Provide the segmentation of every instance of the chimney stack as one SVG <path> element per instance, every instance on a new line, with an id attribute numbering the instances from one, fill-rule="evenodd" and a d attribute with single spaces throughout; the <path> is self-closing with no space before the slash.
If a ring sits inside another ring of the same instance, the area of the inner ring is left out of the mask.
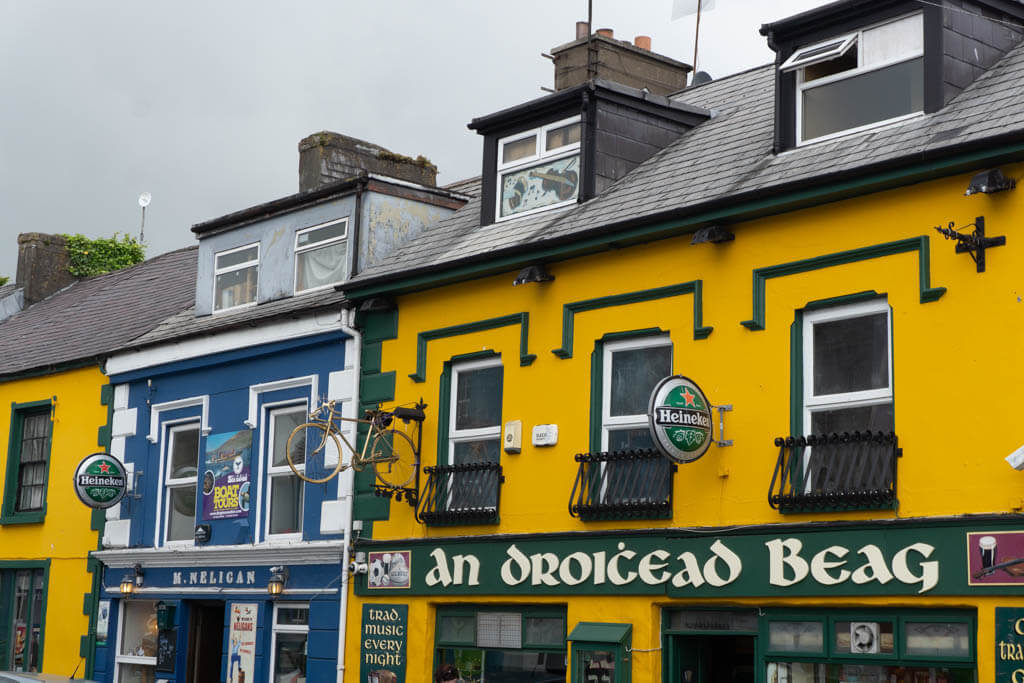
<path id="1" fill-rule="evenodd" d="M 642 35 L 636 36 L 635 43 L 615 39 L 612 28 L 600 28 L 593 36 L 588 36 L 588 22 L 576 22 L 576 40 L 550 50 L 555 67 L 554 90 L 559 91 L 585 83 L 588 77 L 588 38 L 595 52 L 596 78 L 614 82 L 658 95 L 668 95 L 684 89 L 687 84 L 687 78 L 693 67 L 689 65 L 651 51 L 651 37 Z"/>
<path id="2" fill-rule="evenodd" d="M 66 241 L 63 236 L 33 232 L 20 234 L 18 238 L 18 258 L 16 276 L 16 285 L 23 289 L 25 307 L 31 305 L 72 284 L 76 279 L 69 272 L 69 260 L 66 248 Z"/>
<path id="3" fill-rule="evenodd" d="M 333 132 L 325 131 L 308 136 L 299 142 L 299 192 L 311 190 L 364 173 L 371 173 L 431 187 L 436 185 L 437 167 L 423 156 L 413 158 L 398 154 L 372 143 Z"/>

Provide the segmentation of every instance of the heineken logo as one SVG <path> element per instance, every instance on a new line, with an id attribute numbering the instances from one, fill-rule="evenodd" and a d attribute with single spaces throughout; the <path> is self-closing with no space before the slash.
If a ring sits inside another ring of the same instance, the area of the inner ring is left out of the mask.
<path id="1" fill-rule="evenodd" d="M 711 407 L 702 390 L 691 380 L 679 374 L 661 380 L 652 393 L 648 410 L 650 431 L 657 447 L 665 456 L 677 462 L 688 463 L 701 457 L 713 441 Z"/>
<path id="2" fill-rule="evenodd" d="M 127 489 L 127 480 L 123 464 L 116 458 L 106 453 L 94 453 L 82 460 L 76 469 L 74 477 L 74 485 L 76 493 L 83 503 L 92 508 L 107 508 L 117 504 L 123 497 Z"/>

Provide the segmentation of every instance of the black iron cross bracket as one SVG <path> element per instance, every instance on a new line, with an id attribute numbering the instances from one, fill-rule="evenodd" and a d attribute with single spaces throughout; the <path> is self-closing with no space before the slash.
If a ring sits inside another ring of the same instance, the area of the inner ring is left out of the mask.
<path id="1" fill-rule="evenodd" d="M 983 216 L 977 216 L 974 223 L 955 230 L 955 223 L 951 221 L 946 228 L 936 226 L 935 229 L 947 239 L 952 239 L 956 241 L 955 253 L 968 253 L 976 263 L 976 269 L 978 273 L 985 272 L 985 250 L 990 247 L 1003 246 L 1007 243 L 1005 236 L 985 237 L 985 222 Z M 974 227 L 974 232 L 965 234 L 960 231 Z"/>

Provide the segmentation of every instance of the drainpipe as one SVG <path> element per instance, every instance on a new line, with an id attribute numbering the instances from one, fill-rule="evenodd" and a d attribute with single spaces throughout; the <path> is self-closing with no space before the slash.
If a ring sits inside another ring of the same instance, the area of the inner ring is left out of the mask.
<path id="1" fill-rule="evenodd" d="M 348 492 L 348 499 L 343 553 L 341 569 L 343 579 L 340 583 L 340 599 L 338 630 L 337 683 L 344 683 L 345 673 L 345 665 L 348 597 L 351 577 L 348 570 L 350 561 L 350 552 L 353 530 L 353 514 L 354 488 Z M 352 337 L 354 350 L 352 362 L 353 375 L 355 384 L 354 400 L 358 409 L 361 362 L 362 336 L 355 326 L 355 309 L 342 309 L 342 331 Z"/>

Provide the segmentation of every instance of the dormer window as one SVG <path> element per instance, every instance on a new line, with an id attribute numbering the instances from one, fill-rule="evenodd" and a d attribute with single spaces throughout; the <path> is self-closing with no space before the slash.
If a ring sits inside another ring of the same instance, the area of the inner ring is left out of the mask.
<path id="1" fill-rule="evenodd" d="M 499 188 L 497 214 L 499 220 L 569 204 L 576 202 L 579 193 L 581 124 L 580 117 L 576 116 L 500 139 L 498 145 L 497 183 Z"/>
<path id="2" fill-rule="evenodd" d="M 798 144 L 834 136 L 901 119 L 924 111 L 924 54 L 922 13 L 917 13 L 796 49 L 780 68 L 784 72 L 796 72 L 796 127 Z"/>
<path id="3" fill-rule="evenodd" d="M 347 261 L 347 234 L 348 218 L 343 218 L 298 231 L 295 236 L 295 281 L 294 288 L 296 293 L 332 286 L 343 281 L 345 277 Z"/>
<path id="4" fill-rule="evenodd" d="M 214 311 L 219 312 L 256 303 L 260 245 L 256 243 L 220 252 L 215 255 L 214 282 Z"/>

